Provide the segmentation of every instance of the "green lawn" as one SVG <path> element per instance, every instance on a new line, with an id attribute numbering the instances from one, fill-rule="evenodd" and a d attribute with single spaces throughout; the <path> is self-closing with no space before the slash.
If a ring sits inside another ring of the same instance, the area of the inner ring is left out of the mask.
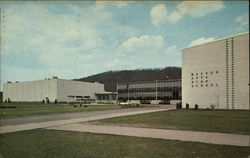
<path id="1" fill-rule="evenodd" d="M 23 116 L 27 115 L 42 114 L 57 113 L 68 112 L 87 111 L 97 110 L 101 110 L 118 109 L 122 107 L 118 105 L 89 105 L 86 107 L 81 107 L 79 106 L 75 107 L 71 105 L 56 104 L 52 104 L 32 103 L 0 103 L 0 106 L 7 106 L 18 107 L 16 108 L 0 108 L 0 116 L 1 118 Z"/>
<path id="2" fill-rule="evenodd" d="M 216 132 L 230 133 L 249 134 L 250 132 L 250 111 L 248 110 L 189 110 L 175 110 L 171 111 L 158 112 L 145 114 L 129 116 L 120 117 L 95 121 L 91 123 L 98 124 L 109 124 L 130 126 L 134 126 L 154 128 L 172 129 L 183 130 L 205 131 Z"/>
<path id="3" fill-rule="evenodd" d="M 98 134 L 83 133 L 79 132 L 59 131 L 41 129 L 37 130 L 26 131 L 4 134 L 0 134 L 0 152 L 3 157 L 10 158 L 83 158 L 195 158 L 246 158 L 250 153 L 249 147 L 240 147 L 221 145 L 216 145 L 199 143 L 185 142 L 169 140 L 154 139 L 122 136 Z"/>

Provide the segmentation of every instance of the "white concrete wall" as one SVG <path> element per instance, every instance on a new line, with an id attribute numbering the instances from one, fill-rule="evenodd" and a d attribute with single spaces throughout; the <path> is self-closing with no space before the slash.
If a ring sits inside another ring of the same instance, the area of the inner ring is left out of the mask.
<path id="1" fill-rule="evenodd" d="M 249 81 L 249 33 L 246 34 L 240 35 L 233 37 L 233 47 L 232 44 L 232 38 L 223 39 L 212 42 L 205 44 L 184 49 L 182 55 L 182 103 L 184 107 L 187 102 L 192 108 L 196 103 L 202 108 L 207 108 L 212 104 L 216 104 L 216 108 L 225 109 L 245 109 L 249 108 L 249 89 L 248 85 Z M 226 51 L 226 43 L 228 43 L 228 51 Z M 232 58 L 232 48 L 234 53 Z M 192 76 L 191 74 L 195 74 Z"/>
<path id="2" fill-rule="evenodd" d="M 46 96 L 51 101 L 49 102 L 54 102 L 56 98 L 58 100 L 57 101 L 61 102 L 74 101 L 68 97 L 69 95 L 76 96 L 90 96 L 90 99 L 96 99 L 95 93 L 101 93 L 105 92 L 104 89 L 104 85 L 99 83 L 94 83 L 75 81 L 70 80 L 54 79 L 47 79 L 49 80 L 44 80 L 25 82 L 11 83 L 7 83 L 3 85 L 3 101 L 8 100 L 9 97 L 11 101 L 16 102 L 42 102 L 42 100 L 46 100 Z"/>
<path id="3" fill-rule="evenodd" d="M 44 101 L 47 96 L 51 102 L 55 102 L 54 101 L 57 97 L 57 80 L 55 79 L 48 79 L 50 80 L 45 80 L 33 81 L 25 82 L 11 83 L 7 83 L 3 85 L 3 101 L 8 100 L 9 97 L 11 101 L 16 102 L 42 102 L 43 98 L 44 99 Z"/>
<path id="4" fill-rule="evenodd" d="M 235 55 L 234 59 L 235 57 L 235 76 L 235 95 L 236 109 L 238 105 L 241 108 L 245 109 L 249 109 L 249 98 L 250 94 L 249 93 L 249 89 L 248 84 L 250 83 L 249 80 L 249 37 L 249 33 L 243 36 L 239 36 L 236 38 L 234 38 Z"/>
<path id="5" fill-rule="evenodd" d="M 96 99 L 95 93 L 101 93 L 105 92 L 104 89 L 104 84 L 96 83 L 82 82 L 78 81 L 74 81 L 68 80 L 58 79 L 58 100 L 59 102 L 63 102 L 74 101 L 74 99 L 67 97 L 70 96 L 90 96 L 90 99 Z"/>

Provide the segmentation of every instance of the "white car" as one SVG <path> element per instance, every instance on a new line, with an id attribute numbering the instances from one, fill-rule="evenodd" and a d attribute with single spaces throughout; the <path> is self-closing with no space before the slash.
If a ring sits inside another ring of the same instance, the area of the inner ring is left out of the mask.
<path id="1" fill-rule="evenodd" d="M 119 105 L 130 105 L 130 103 L 128 102 L 120 102 Z"/>

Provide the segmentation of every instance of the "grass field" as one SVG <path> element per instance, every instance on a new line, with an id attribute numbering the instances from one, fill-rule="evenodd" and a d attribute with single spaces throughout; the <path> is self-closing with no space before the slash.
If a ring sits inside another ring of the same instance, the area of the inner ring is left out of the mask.
<path id="1" fill-rule="evenodd" d="M 176 141 L 172 141 L 157 139 L 139 138 L 135 137 L 121 136 L 98 134 L 82 133 L 78 132 L 58 131 L 39 129 L 40 130 L 35 130 L 12 133 L 4 134 L 0 134 L 0 152 L 2 157 L 11 158 L 84 158 L 195 158 L 246 158 L 250 153 L 249 147 L 238 147 L 221 145 L 217 145 L 198 143 Z"/>
<path id="2" fill-rule="evenodd" d="M 118 125 L 133 126 L 155 128 L 185 130 L 203 131 L 218 132 L 229 133 L 250 134 L 250 111 L 244 110 L 186 110 L 175 110 L 171 111 L 158 112 L 145 114 L 129 116 L 120 117 L 95 121 L 91 123 L 98 124 L 111 124 Z"/>
<path id="3" fill-rule="evenodd" d="M 0 106 L 4 106 L 15 107 L 17 108 L 0 108 L 0 116 L 1 118 L 22 116 L 38 114 L 47 114 L 54 113 L 71 112 L 84 111 L 103 110 L 118 109 L 122 107 L 118 105 L 89 105 L 86 107 L 81 107 L 79 106 L 75 107 L 71 105 L 57 104 L 52 104 L 32 103 L 1 103 Z"/>

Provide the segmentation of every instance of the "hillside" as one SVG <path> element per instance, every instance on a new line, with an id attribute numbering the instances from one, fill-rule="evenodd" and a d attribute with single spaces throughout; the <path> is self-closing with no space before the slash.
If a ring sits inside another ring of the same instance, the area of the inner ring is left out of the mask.
<path id="1" fill-rule="evenodd" d="M 77 79 L 75 79 L 80 81 L 95 82 L 99 82 L 104 84 L 105 86 L 105 90 L 115 92 L 116 90 L 116 84 L 119 83 L 127 82 L 142 81 L 162 80 L 167 79 L 167 75 L 169 79 L 181 79 L 181 68 L 179 67 L 165 67 L 167 68 L 149 69 L 127 70 L 117 71 L 110 71 L 101 73 L 83 78 Z"/>

